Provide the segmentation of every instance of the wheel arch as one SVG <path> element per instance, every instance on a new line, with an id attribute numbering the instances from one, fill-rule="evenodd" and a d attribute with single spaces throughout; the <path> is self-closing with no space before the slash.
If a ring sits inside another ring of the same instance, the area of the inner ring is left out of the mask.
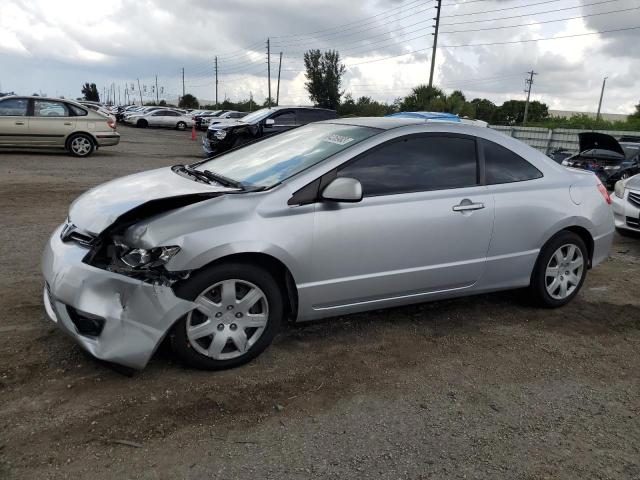
<path id="1" fill-rule="evenodd" d="M 90 138 L 94 145 L 94 147 L 98 147 L 98 141 L 96 137 L 91 133 L 87 131 L 81 130 L 77 131 L 74 131 L 69 134 L 65 140 L 65 148 L 68 149 L 69 147 L 70 140 L 75 136 L 81 134 L 88 136 Z"/>
<path id="2" fill-rule="evenodd" d="M 222 256 L 211 261 L 192 271 L 191 275 L 214 266 L 229 263 L 242 263 L 259 266 L 268 272 L 273 275 L 283 295 L 287 320 L 294 323 L 298 314 L 298 292 L 295 280 L 291 271 L 281 260 L 267 253 L 259 252 L 239 252 Z M 181 297 L 180 291 L 183 284 L 189 279 L 175 283 L 173 289 L 177 296 Z"/>
<path id="3" fill-rule="evenodd" d="M 564 232 L 571 232 L 577 234 L 583 241 L 587 249 L 588 258 L 587 267 L 591 269 L 594 251 L 594 240 L 592 235 L 588 229 L 583 226 L 575 224 L 566 225 L 559 229 L 553 234 L 548 237 L 540 249 L 541 253 L 547 245 L 558 235 Z"/>

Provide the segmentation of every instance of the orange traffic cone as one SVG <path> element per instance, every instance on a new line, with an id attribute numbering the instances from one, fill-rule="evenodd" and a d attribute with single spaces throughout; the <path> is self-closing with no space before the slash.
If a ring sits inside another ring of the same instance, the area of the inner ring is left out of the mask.
<path id="1" fill-rule="evenodd" d="M 197 140 L 196 139 L 196 133 L 195 122 L 192 126 L 191 139 L 193 141 Z"/>

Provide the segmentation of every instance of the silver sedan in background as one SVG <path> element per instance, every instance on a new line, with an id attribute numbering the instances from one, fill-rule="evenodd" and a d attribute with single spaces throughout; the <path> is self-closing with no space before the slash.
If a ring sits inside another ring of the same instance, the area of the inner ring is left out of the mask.
<path id="1" fill-rule="evenodd" d="M 140 128 L 145 128 L 150 126 L 157 127 L 162 127 L 175 128 L 179 130 L 184 130 L 193 126 L 194 122 L 191 115 L 179 110 L 162 108 L 142 113 L 124 117 L 124 122 Z"/>
<path id="2" fill-rule="evenodd" d="M 577 295 L 589 270 L 607 257 L 615 230 L 610 196 L 597 177 L 590 172 L 564 168 L 528 145 L 490 129 L 459 123 L 436 122 L 407 118 L 353 118 L 313 123 L 192 165 L 177 165 L 120 178 L 88 191 L 72 204 L 68 218 L 51 236 L 43 255 L 44 301 L 49 317 L 95 357 L 134 368 L 143 368 L 162 340 L 167 336 L 177 355 L 191 366 L 208 369 L 230 368 L 248 362 L 266 348 L 284 321 L 304 321 L 420 302 L 525 287 L 542 307 L 562 307 Z"/>

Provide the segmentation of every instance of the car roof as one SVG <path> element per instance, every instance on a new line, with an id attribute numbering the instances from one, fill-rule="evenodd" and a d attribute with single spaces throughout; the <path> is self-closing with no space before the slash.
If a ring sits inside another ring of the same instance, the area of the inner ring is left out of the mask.
<path id="1" fill-rule="evenodd" d="M 345 118 L 326 120 L 317 123 L 328 123 L 377 128 L 378 129 L 387 130 L 409 125 L 415 125 L 427 123 L 432 123 L 419 118 L 395 117 L 353 117 L 349 118 Z"/>
<path id="2" fill-rule="evenodd" d="M 274 111 L 278 110 L 287 109 L 304 109 L 320 111 L 324 111 L 331 112 L 335 113 L 337 111 L 330 109 L 311 106 L 289 105 L 291 106 L 280 106 L 264 107 Z"/>

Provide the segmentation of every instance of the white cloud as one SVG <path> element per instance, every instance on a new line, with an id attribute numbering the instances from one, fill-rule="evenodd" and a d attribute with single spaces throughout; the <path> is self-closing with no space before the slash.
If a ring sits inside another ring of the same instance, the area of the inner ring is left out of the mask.
<path id="1" fill-rule="evenodd" d="M 0 50 L 3 66 L 0 76 L 3 89 L 28 93 L 38 90 L 77 97 L 81 83 L 94 80 L 100 87 L 113 83 L 123 90 L 128 83 L 147 85 L 150 100 L 155 74 L 169 99 L 182 93 L 181 68 L 185 67 L 186 89 L 202 99 L 214 99 L 213 58 L 218 54 L 220 72 L 219 97 L 248 98 L 250 91 L 259 103 L 267 95 L 265 41 L 269 35 L 272 40 L 272 94 L 275 98 L 278 52 L 284 51 L 280 95 L 283 103 L 308 104 L 302 71 L 302 52 L 311 47 L 339 49 L 346 64 L 359 64 L 348 68 L 343 87 L 355 96 L 367 95 L 387 102 L 407 93 L 413 85 L 428 82 L 433 8 L 427 0 L 348 2 L 333 0 L 301 0 L 212 2 L 208 0 L 53 0 L 4 0 L 0 20 Z M 640 52 L 636 46 L 640 30 L 536 42 L 452 48 L 447 45 L 505 42 L 568 35 L 637 26 L 640 10 L 593 15 L 609 11 L 639 7 L 637 0 L 622 0 L 590 6 L 592 0 L 561 1 L 532 5 L 519 0 L 491 0 L 467 3 L 444 2 L 435 81 L 447 90 L 462 89 L 469 98 L 483 96 L 499 103 L 510 98 L 523 98 L 524 73 L 532 68 L 537 72 L 532 95 L 556 109 L 594 110 L 603 76 L 610 76 L 603 110 L 622 113 L 631 111 L 638 100 Z M 361 63 L 410 52 L 415 53 L 368 63 Z M 548 22 L 582 15 L 592 15 L 587 18 Z"/>

